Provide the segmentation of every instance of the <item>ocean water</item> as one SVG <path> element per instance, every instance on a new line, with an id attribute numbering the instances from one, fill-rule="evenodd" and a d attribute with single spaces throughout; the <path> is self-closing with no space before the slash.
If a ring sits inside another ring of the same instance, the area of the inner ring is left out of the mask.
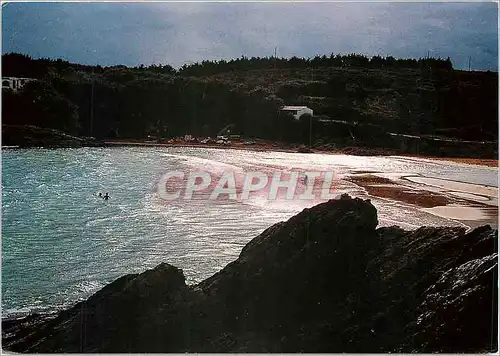
<path id="1" fill-rule="evenodd" d="M 256 199 L 244 202 L 197 200 L 165 202 L 157 194 L 156 184 L 163 174 L 172 170 L 190 171 L 203 170 L 218 173 L 229 170 L 237 172 L 249 171 L 332 170 L 336 171 L 336 193 L 345 193 L 367 198 L 365 190 L 348 181 L 349 175 L 370 171 L 399 176 L 407 175 L 464 182 L 472 186 L 498 187 L 498 169 L 399 157 L 358 157 L 352 156 L 187 148 L 127 147 L 118 148 L 42 149 L 8 149 L 2 151 L 2 317 L 37 311 L 56 310 L 86 298 L 106 284 L 125 274 L 141 272 L 162 262 L 167 262 L 183 269 L 188 283 L 196 283 L 211 275 L 238 257 L 243 246 L 270 225 L 287 219 L 313 203 L 306 201 L 295 201 Z M 414 228 L 421 225 L 459 225 L 463 222 L 437 216 L 403 203 L 379 199 L 371 199 L 379 210 L 380 225 L 399 225 L 406 228 Z M 109 192 L 111 197 L 107 202 L 96 196 L 98 192 Z"/>

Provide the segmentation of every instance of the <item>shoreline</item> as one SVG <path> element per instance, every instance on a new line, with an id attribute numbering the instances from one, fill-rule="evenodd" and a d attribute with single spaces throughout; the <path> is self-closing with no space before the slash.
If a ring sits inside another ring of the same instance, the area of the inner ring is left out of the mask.
<path id="1" fill-rule="evenodd" d="M 244 150 L 246 151 L 263 152 L 269 151 L 273 152 L 296 153 L 311 153 L 335 155 L 370 156 L 390 156 L 394 157 L 424 159 L 429 160 L 490 167 L 499 167 L 499 159 L 464 157 L 455 157 L 433 156 L 394 152 L 386 149 L 376 149 L 360 147 L 346 147 L 342 149 L 332 150 L 314 148 L 311 152 L 299 152 L 300 145 L 286 147 L 275 143 L 257 143 L 253 145 L 246 145 L 238 143 L 227 146 L 216 144 L 186 143 L 187 142 L 169 143 L 158 143 L 139 141 L 123 141 L 111 140 L 109 141 L 103 141 L 102 145 L 96 146 L 82 146 L 74 147 L 70 146 L 64 147 L 49 147 L 39 146 L 27 147 L 16 145 L 5 145 L 0 148 L 7 150 L 39 148 L 45 148 L 49 149 L 60 148 L 104 147 L 124 147 L 128 146 L 137 147 L 156 147 L 199 148 L 222 149 Z"/>
<path id="2" fill-rule="evenodd" d="M 184 143 L 159 143 L 135 141 L 125 141 L 112 140 L 104 142 L 105 147 L 133 146 L 146 147 L 167 147 L 192 148 L 230 149 L 263 152 L 267 151 L 291 153 L 298 153 L 300 146 L 298 145 L 291 147 L 284 147 L 275 143 L 264 142 L 251 145 L 246 145 L 238 143 L 227 146 L 218 144 Z M 337 155 L 372 156 L 398 156 L 412 158 L 424 159 L 449 162 L 472 165 L 477 165 L 491 167 L 498 167 L 498 159 L 490 159 L 463 157 L 444 157 L 420 155 L 390 152 L 383 149 L 375 149 L 355 147 L 356 152 L 345 152 L 341 149 L 335 150 L 313 149 L 311 153 Z"/>

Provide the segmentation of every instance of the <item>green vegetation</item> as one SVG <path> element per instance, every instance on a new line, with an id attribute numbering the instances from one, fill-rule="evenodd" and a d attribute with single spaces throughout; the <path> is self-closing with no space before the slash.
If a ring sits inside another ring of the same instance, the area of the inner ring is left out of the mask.
<path id="1" fill-rule="evenodd" d="M 2 58 L 3 76 L 39 78 L 18 92 L 3 91 L 3 124 L 34 125 L 61 130 L 76 135 L 100 138 L 143 138 L 150 134 L 166 138 L 186 134 L 213 136 L 225 125 L 232 124 L 244 136 L 309 144 L 309 128 L 312 127 L 312 144 L 330 143 L 342 146 L 384 147 L 389 132 L 422 136 L 428 135 L 474 141 L 497 141 L 498 75 L 492 72 L 467 72 L 454 70 L 450 59 L 402 59 L 375 57 L 370 58 L 357 54 L 324 56 L 311 58 L 243 58 L 227 61 L 205 61 L 175 69 L 168 65 L 157 65 L 133 67 L 118 66 L 106 67 L 75 64 L 61 60 L 35 59 L 19 54 L 4 54 Z M 286 105 L 306 105 L 314 109 L 315 117 L 299 121 L 278 112 L 279 106 Z"/>

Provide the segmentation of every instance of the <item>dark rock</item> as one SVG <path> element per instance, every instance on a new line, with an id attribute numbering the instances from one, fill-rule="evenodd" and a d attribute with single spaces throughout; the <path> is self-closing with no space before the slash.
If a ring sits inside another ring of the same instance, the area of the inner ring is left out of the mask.
<path id="1" fill-rule="evenodd" d="M 425 227 L 408 232 L 396 227 L 377 229 L 377 212 L 370 202 L 344 196 L 337 200 L 333 200 L 303 211 L 286 222 L 273 225 L 251 241 L 244 247 L 238 259 L 211 277 L 196 285 L 186 287 L 182 271 L 166 263 L 138 275 L 127 275 L 108 285 L 84 302 L 60 313 L 57 318 L 3 322 L 3 340 L 5 349 L 24 352 L 409 352 L 492 352 L 496 350 L 497 319 L 496 250 L 497 232 L 489 227 L 481 227 L 467 234 L 463 229 Z"/>
<path id="2" fill-rule="evenodd" d="M 55 129 L 36 127 L 38 126 L 24 125 L 2 125 L 2 145 L 7 146 L 17 146 L 21 148 L 40 147 L 49 148 L 72 147 L 96 147 L 104 145 L 94 138 L 84 137 L 76 137 Z"/>
<path id="3" fill-rule="evenodd" d="M 310 148 L 303 145 L 301 146 L 297 149 L 298 154 L 299 153 L 314 153 L 314 151 Z"/>

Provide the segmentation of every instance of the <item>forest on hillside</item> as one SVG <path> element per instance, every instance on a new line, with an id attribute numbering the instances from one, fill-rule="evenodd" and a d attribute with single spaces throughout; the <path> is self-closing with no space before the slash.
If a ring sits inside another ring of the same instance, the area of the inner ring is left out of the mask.
<path id="1" fill-rule="evenodd" d="M 310 123 L 278 113 L 282 105 L 306 105 L 314 109 L 313 130 L 314 140 L 342 145 L 370 145 L 383 146 L 384 132 L 418 135 L 430 135 L 466 140 L 497 141 L 498 75 L 492 72 L 467 72 L 454 70 L 450 60 L 437 58 L 407 59 L 368 57 L 356 54 L 321 56 L 310 58 L 243 58 L 227 61 L 207 61 L 183 66 L 177 70 L 167 64 L 134 67 L 118 66 L 105 67 L 76 64 L 62 60 L 34 59 L 23 54 L 2 54 L 2 76 L 37 78 L 19 91 L 3 91 L 2 113 L 3 124 L 39 126 L 58 129 L 74 135 L 103 138 L 143 138 L 151 134 L 166 138 L 187 134 L 213 136 L 225 125 L 232 124 L 240 134 L 251 137 L 290 142 L 304 142 Z M 324 122 L 329 120 L 348 123 L 325 126 Z"/>
<path id="2" fill-rule="evenodd" d="M 55 60 L 48 58 L 34 59 L 27 55 L 15 53 L 2 54 L 3 75 L 14 77 L 42 78 L 51 70 L 60 72 L 70 68 L 76 71 L 102 73 L 108 70 L 120 68 L 138 71 L 147 71 L 165 74 L 177 74 L 185 76 L 204 76 L 232 71 L 239 71 L 261 69 L 279 69 L 321 67 L 345 67 L 380 68 L 410 68 L 419 69 L 432 67 L 436 69 L 452 70 L 453 66 L 450 58 L 444 59 L 431 57 L 418 59 L 404 58 L 397 59 L 391 56 L 384 57 L 374 56 L 370 58 L 364 55 L 352 53 L 344 55 L 334 54 L 304 58 L 294 56 L 289 58 L 267 57 L 242 57 L 237 59 L 212 61 L 206 60 L 199 63 L 185 64 L 177 70 L 167 64 L 153 64 L 149 66 L 142 65 L 134 67 L 127 67 L 123 65 L 104 67 L 99 65 L 95 66 L 73 63 L 60 59 Z"/>

